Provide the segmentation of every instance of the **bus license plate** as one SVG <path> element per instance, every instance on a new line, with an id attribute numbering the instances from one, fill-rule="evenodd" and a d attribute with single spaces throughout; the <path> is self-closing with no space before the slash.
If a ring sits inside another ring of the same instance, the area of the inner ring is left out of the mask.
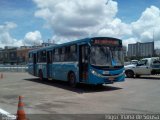
<path id="1" fill-rule="evenodd" d="M 110 77 L 109 80 L 114 80 L 114 78 Z"/>

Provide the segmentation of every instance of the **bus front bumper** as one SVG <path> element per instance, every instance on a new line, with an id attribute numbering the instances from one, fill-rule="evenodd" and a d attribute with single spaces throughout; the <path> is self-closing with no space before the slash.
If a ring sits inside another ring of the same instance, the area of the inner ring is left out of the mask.
<path id="1" fill-rule="evenodd" d="M 125 79 L 125 75 L 124 70 L 122 73 L 115 75 L 105 75 L 99 74 L 95 72 L 92 71 L 92 73 L 90 77 L 89 83 L 92 84 L 113 84 L 115 82 L 123 82 Z"/>

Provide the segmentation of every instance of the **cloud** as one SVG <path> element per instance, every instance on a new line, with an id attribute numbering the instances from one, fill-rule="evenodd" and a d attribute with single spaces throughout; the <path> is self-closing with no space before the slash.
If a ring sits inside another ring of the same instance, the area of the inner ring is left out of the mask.
<path id="1" fill-rule="evenodd" d="M 156 43 L 155 46 L 158 47 L 160 39 L 160 10 L 158 7 L 152 6 L 149 7 L 144 10 L 141 15 L 137 20 L 130 23 L 126 23 L 117 17 L 118 9 L 118 2 L 111 0 L 102 0 L 96 1 L 98 0 L 63 0 L 32 0 L 37 4 L 37 9 L 35 12 L 35 16 L 45 20 L 44 26 L 52 29 L 53 33 L 53 37 L 51 39 L 55 40 L 55 42 L 60 43 L 82 38 L 98 36 L 104 36 L 115 37 L 123 39 L 123 44 L 126 45 L 130 43 L 134 43 L 138 41 L 141 42 L 146 42 L 151 41 L 154 39 Z M 24 37 L 20 40 L 15 39 L 11 36 L 10 31 L 15 29 L 18 26 L 14 23 L 10 22 L 7 22 L 0 26 L 0 42 L 2 46 L 10 44 L 13 45 L 29 45 L 38 44 L 42 43 L 42 37 L 41 32 L 37 30 L 26 33 Z"/>
<path id="2" fill-rule="evenodd" d="M 155 48 L 160 48 L 160 33 L 159 35 L 160 31 L 160 9 L 154 6 L 150 6 L 150 7 L 145 9 L 142 13 L 139 19 L 135 21 L 130 24 L 126 25 L 130 30 L 130 34 L 128 34 L 127 38 L 125 34 L 124 34 L 122 38 L 124 38 L 123 44 L 127 46 L 129 44 L 139 42 L 150 42 L 154 40 L 155 42 Z M 122 28 L 124 28 L 123 26 Z"/>
<path id="3" fill-rule="evenodd" d="M 126 45 L 136 43 L 138 40 L 138 38 L 127 38 L 129 39 L 124 39 L 123 41 L 123 45 L 126 46 Z"/>
<path id="4" fill-rule="evenodd" d="M 1 43 L 0 47 L 9 46 L 13 46 L 22 45 L 22 41 L 19 41 L 13 38 L 10 34 L 10 30 L 14 29 L 18 26 L 14 23 L 12 22 L 6 22 L 2 25 L 0 25 L 0 45 Z"/>
<path id="5" fill-rule="evenodd" d="M 116 1 L 110 0 L 107 2 L 109 0 L 99 0 L 101 1 L 93 0 L 79 0 L 77 1 L 73 0 L 67 1 L 69 0 L 53 0 L 55 1 L 49 0 L 44 1 L 42 0 L 33 0 L 37 5 L 38 8 L 36 12 L 35 11 L 35 16 L 44 19 L 46 22 L 46 26 L 50 27 L 53 31 L 53 39 L 59 43 L 61 43 L 72 40 L 86 37 L 99 36 L 104 36 L 115 37 L 120 38 L 124 40 L 124 45 L 127 45 L 129 43 L 134 43 L 138 41 L 141 42 L 145 42 L 152 41 L 154 36 L 154 41 L 159 41 L 160 39 L 160 9 L 154 6 L 151 6 L 147 8 L 142 13 L 139 19 L 138 19 L 130 24 L 124 23 L 126 22 L 121 21 L 121 19 L 116 16 L 118 11 L 118 4 Z"/>
<path id="6" fill-rule="evenodd" d="M 0 30 L 1 32 L 5 32 L 15 28 L 18 26 L 14 23 L 12 22 L 6 22 L 2 25 L 0 25 Z"/>
<path id="7" fill-rule="evenodd" d="M 122 22 L 119 18 L 116 18 L 111 21 L 105 24 L 107 25 L 103 26 L 103 28 L 98 31 L 98 35 L 101 36 L 106 36 L 106 35 L 108 36 L 122 38 L 125 36 L 126 37 L 132 35 L 132 31 L 130 25 L 127 24 Z"/>
<path id="8" fill-rule="evenodd" d="M 101 1 L 93 0 L 79 0 L 77 1 L 73 0 L 67 1 L 69 0 L 53 0 L 55 1 L 49 0 L 44 1 L 42 0 L 33 0 L 37 5 L 38 9 L 35 13 L 35 16 L 41 18 L 45 20 L 48 27 L 52 29 L 54 34 L 53 38 L 56 39 L 60 39 L 57 41 L 62 42 L 64 42 L 68 40 L 74 39 L 78 39 L 86 37 L 95 36 L 121 36 L 121 37 L 125 34 L 131 34 L 131 32 L 127 24 L 123 23 L 120 19 L 116 18 L 116 15 L 118 11 L 117 2 L 111 0 L 107 3 L 108 0 L 99 0 Z"/>
<path id="9" fill-rule="evenodd" d="M 26 45 L 39 45 L 43 42 L 42 39 L 41 33 L 38 31 L 33 31 L 35 32 L 30 32 L 26 33 L 26 34 L 24 38 L 23 43 Z"/>
<path id="10" fill-rule="evenodd" d="M 34 44 L 38 45 L 42 43 L 42 37 L 40 32 L 38 31 L 30 32 L 26 33 L 25 37 L 19 40 L 15 39 L 14 37 L 10 35 L 10 31 L 13 29 L 14 31 L 17 26 L 15 23 L 11 22 L 6 22 L 2 25 L 0 25 L 0 47 L 9 46 L 15 46 L 30 45 L 34 45 Z"/>
<path id="11" fill-rule="evenodd" d="M 131 23 L 133 35 L 131 36 L 135 36 L 142 42 L 153 41 L 154 38 L 155 41 L 159 41 L 160 39 L 160 33 L 159 35 L 160 31 L 160 9 L 154 6 L 149 6 L 151 7 L 147 8 L 146 9 L 142 14 L 140 18 L 136 21 Z"/>

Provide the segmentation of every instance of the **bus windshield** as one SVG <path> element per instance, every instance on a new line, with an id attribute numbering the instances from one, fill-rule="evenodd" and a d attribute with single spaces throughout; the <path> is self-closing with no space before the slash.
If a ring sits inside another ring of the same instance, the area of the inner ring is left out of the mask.
<path id="1" fill-rule="evenodd" d="M 100 46 L 91 46 L 90 59 L 90 64 L 96 66 L 123 66 L 123 51 L 117 47 Z"/>

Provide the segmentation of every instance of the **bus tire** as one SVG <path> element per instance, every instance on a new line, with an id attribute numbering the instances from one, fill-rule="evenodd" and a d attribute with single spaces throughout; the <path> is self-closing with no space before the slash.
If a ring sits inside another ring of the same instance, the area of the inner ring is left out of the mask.
<path id="1" fill-rule="evenodd" d="M 38 75 L 40 80 L 41 80 L 45 79 L 43 78 L 43 74 L 42 70 L 39 70 L 39 75 Z"/>
<path id="2" fill-rule="evenodd" d="M 75 88 L 77 83 L 76 82 L 76 77 L 74 73 L 75 72 L 70 72 L 68 75 L 68 81 L 70 86 L 74 88 L 74 86 Z"/>
<path id="3" fill-rule="evenodd" d="M 126 76 L 129 78 L 134 78 L 134 72 L 132 70 L 128 70 L 126 71 L 125 72 Z"/>

